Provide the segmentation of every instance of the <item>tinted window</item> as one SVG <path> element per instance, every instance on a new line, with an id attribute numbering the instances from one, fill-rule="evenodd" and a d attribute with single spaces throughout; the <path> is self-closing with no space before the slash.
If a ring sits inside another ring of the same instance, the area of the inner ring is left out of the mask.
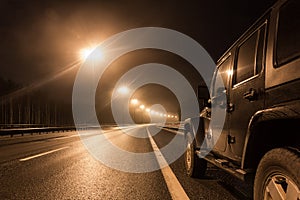
<path id="1" fill-rule="evenodd" d="M 261 72 L 263 68 L 264 62 L 265 43 L 265 39 L 266 25 L 264 24 L 260 29 L 253 33 L 254 34 L 245 41 L 245 42 L 240 45 L 237 51 L 237 56 L 235 70 L 235 82 L 233 83 L 238 83 L 243 81 Z"/>
<path id="2" fill-rule="evenodd" d="M 300 1 L 298 0 L 294 0 L 296 1 L 291 1 L 286 4 L 280 9 L 278 25 L 277 42 L 277 66 L 279 66 L 292 60 L 295 58 L 300 56 Z"/>
<path id="3" fill-rule="evenodd" d="M 254 75 L 254 68 L 256 52 L 256 47 L 258 34 L 256 33 L 255 33 L 240 46 L 238 50 L 237 60 L 236 69 L 236 83 L 238 83 L 251 77 Z"/>
<path id="4" fill-rule="evenodd" d="M 231 60 L 229 56 L 223 63 L 219 66 L 215 75 L 214 81 L 213 96 L 217 96 L 225 90 L 228 83 L 228 79 L 231 74 L 230 66 L 231 62 L 230 62 Z"/>
<path id="5" fill-rule="evenodd" d="M 265 37 L 266 25 L 265 25 L 260 29 L 259 34 L 259 40 L 257 48 L 256 63 L 256 69 L 255 74 L 257 74 L 261 72 L 264 64 L 263 62 L 264 60 L 265 44 Z"/>

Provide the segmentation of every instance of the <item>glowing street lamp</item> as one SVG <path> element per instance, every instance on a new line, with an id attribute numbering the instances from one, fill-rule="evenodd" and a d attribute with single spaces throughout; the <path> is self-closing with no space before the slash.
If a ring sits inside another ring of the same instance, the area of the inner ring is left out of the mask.
<path id="1" fill-rule="evenodd" d="M 137 105 L 139 103 L 138 99 L 131 99 L 131 104 L 133 105 Z"/>
<path id="2" fill-rule="evenodd" d="M 138 105 L 139 101 L 138 99 L 131 99 L 130 103 L 134 106 L 133 108 L 133 118 L 134 122 L 136 118 L 136 107 L 135 106 Z"/>
<path id="3" fill-rule="evenodd" d="M 122 86 L 118 88 L 117 91 L 119 94 L 125 95 L 129 93 L 129 88 L 126 86 Z"/>
<path id="4" fill-rule="evenodd" d="M 91 54 L 94 49 L 86 48 L 85 48 L 81 50 L 80 53 L 81 60 L 83 60 L 83 61 L 87 59 L 90 54 Z"/>
<path id="5" fill-rule="evenodd" d="M 80 55 L 81 60 L 84 61 L 96 50 L 96 55 L 97 57 L 98 58 L 103 59 L 103 51 L 102 51 L 98 48 L 96 49 L 96 46 L 97 45 L 81 49 L 79 53 Z"/>
<path id="6" fill-rule="evenodd" d="M 119 86 L 121 87 L 117 88 L 117 93 L 118 93 L 123 96 L 128 94 L 130 90 L 129 89 L 127 86 Z M 123 109 L 121 115 L 122 113 L 122 122 L 124 123 L 125 108 L 125 106 L 123 106 Z"/>
<path id="7" fill-rule="evenodd" d="M 140 105 L 139 107 L 142 111 L 143 109 L 144 111 L 145 107 L 144 105 Z"/>
<path id="8" fill-rule="evenodd" d="M 91 73 L 92 79 L 92 83 L 95 84 L 95 69 L 97 61 L 102 60 L 103 60 L 103 53 L 101 49 L 95 47 L 98 47 L 95 45 L 89 47 L 81 49 L 79 52 L 80 57 L 81 61 L 81 62 L 85 62 L 89 57 L 89 61 L 91 61 L 90 66 Z M 94 54 L 91 56 L 92 52 Z"/>
<path id="9" fill-rule="evenodd" d="M 138 107 L 142 110 L 141 115 L 141 123 L 145 122 L 144 121 L 144 115 L 143 111 L 145 108 L 145 104 L 144 106 L 143 104 Z"/>

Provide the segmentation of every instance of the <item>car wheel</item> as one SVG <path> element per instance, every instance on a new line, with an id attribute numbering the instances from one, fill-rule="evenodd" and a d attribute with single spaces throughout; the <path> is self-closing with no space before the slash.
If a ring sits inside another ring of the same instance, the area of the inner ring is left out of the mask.
<path id="1" fill-rule="evenodd" d="M 272 150 L 265 154 L 265 155 L 260 162 L 256 174 L 254 184 L 254 200 L 270 200 L 293 199 L 295 200 L 300 199 L 300 158 L 298 153 L 288 149 L 281 148 L 277 148 Z"/>
<path id="2" fill-rule="evenodd" d="M 185 161 L 185 166 L 186 172 L 189 177 L 199 178 L 203 177 L 206 171 L 207 167 L 207 161 L 198 157 L 196 154 L 196 148 L 195 141 L 191 134 L 191 133 L 188 132 L 186 135 L 186 142 Z"/>

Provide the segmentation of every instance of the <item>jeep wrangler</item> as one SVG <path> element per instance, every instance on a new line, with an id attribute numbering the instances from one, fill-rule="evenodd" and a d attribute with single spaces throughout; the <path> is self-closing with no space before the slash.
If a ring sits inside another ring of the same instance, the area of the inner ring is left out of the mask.
<path id="1" fill-rule="evenodd" d="M 185 168 L 188 176 L 200 178 L 204 176 L 208 162 L 226 171 L 242 180 L 253 184 L 253 196 L 254 200 L 269 199 L 300 199 L 300 0 L 279 0 L 260 17 L 223 55 L 219 60 L 212 80 L 209 94 L 206 86 L 206 92 L 200 87 L 198 93 L 199 100 L 204 100 L 206 103 L 199 116 L 195 118 L 189 118 L 184 121 L 184 128 L 186 145 L 185 160 Z M 224 120 L 220 120 L 212 125 L 213 116 L 218 117 L 219 113 L 224 113 Z M 216 80 L 221 76 L 222 85 Z"/>

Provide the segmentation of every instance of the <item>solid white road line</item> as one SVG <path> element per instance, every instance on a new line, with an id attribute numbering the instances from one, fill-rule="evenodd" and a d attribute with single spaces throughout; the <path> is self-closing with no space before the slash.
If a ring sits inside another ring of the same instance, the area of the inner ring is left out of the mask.
<path id="1" fill-rule="evenodd" d="M 86 136 L 95 135 L 95 132 L 87 130 L 87 131 L 82 133 L 69 136 L 64 136 L 51 139 L 52 140 L 61 140 L 70 138 L 75 137 Z M 103 132 L 104 134 L 109 132 L 112 130 L 102 130 L 102 134 Z"/>
<path id="2" fill-rule="evenodd" d="M 163 156 L 161 152 L 157 146 L 150 133 L 147 127 L 147 132 L 153 149 L 158 162 L 161 168 L 161 171 L 162 173 L 168 188 L 171 196 L 173 200 L 188 200 L 189 198 L 179 182 L 172 170 L 169 166 L 167 162 Z"/>
<path id="3" fill-rule="evenodd" d="M 25 158 L 19 159 L 19 161 L 25 161 L 35 158 L 43 156 L 49 154 L 59 151 L 64 149 L 69 148 L 69 146 L 65 146 L 67 147 L 64 147 L 56 149 L 42 153 L 34 155 L 34 156 L 27 157 Z"/>
<path id="4" fill-rule="evenodd" d="M 60 140 L 74 137 L 78 137 L 80 135 L 73 135 L 69 136 L 64 136 L 51 139 L 52 140 Z"/>
<path id="5" fill-rule="evenodd" d="M 176 133 L 174 134 L 184 135 L 184 133 L 183 132 L 170 129 L 166 128 L 160 128 L 162 129 L 169 132 Z"/>

